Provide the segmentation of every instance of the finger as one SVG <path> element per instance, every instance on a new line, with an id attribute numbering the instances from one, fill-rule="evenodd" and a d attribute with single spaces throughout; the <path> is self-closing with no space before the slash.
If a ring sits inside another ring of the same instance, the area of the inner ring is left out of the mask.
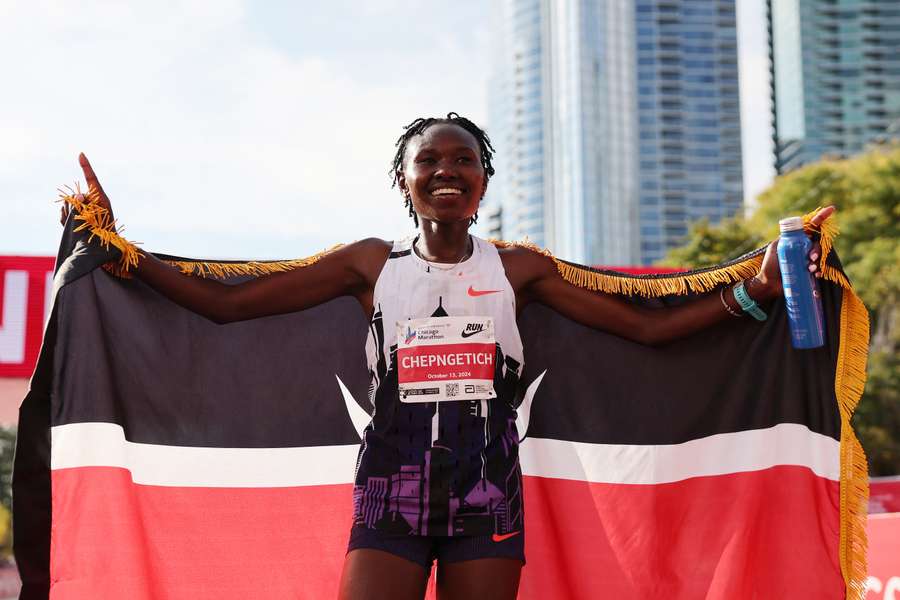
<path id="1" fill-rule="evenodd" d="M 60 222 L 63 226 L 64 225 L 67 219 L 68 215 L 67 205 L 66 207 L 65 205 L 61 207 L 60 214 Z"/>
<path id="2" fill-rule="evenodd" d="M 833 204 L 818 211 L 812 218 L 810 222 L 814 227 L 818 227 L 834 213 L 836 209 Z"/>
<path id="3" fill-rule="evenodd" d="M 816 242 L 812 246 L 810 251 L 808 255 L 810 260 L 814 262 L 818 260 L 821 255 L 821 247 L 820 243 Z"/>
<path id="4" fill-rule="evenodd" d="M 79 162 L 82 169 L 90 191 L 91 190 L 96 190 L 104 200 L 106 196 L 101 185 L 88 160 L 84 153 L 79 153 Z"/>

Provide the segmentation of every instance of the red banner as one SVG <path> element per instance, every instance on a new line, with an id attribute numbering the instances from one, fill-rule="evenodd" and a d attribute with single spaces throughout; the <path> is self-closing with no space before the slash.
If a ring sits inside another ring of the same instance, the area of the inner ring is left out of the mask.
<path id="1" fill-rule="evenodd" d="M 451 344 L 427 345 L 398 350 L 398 358 L 400 362 L 399 379 L 401 383 L 437 380 L 478 379 L 491 380 L 494 372 L 494 357 L 495 349 L 493 344 L 470 343 L 468 344 Z"/>
<path id="2" fill-rule="evenodd" d="M 869 513 L 874 515 L 880 513 L 900 513 L 900 476 L 895 476 L 891 477 L 874 477 L 870 479 Z"/>
<path id="3" fill-rule="evenodd" d="M 870 514 L 868 526 L 869 554 L 869 565 L 866 600 L 900 600 L 900 513 Z"/>
<path id="4" fill-rule="evenodd" d="M 44 324 L 49 314 L 53 275 L 54 257 L 42 257 L 0 256 L 0 377 L 29 377 L 33 372 L 41 343 Z"/>

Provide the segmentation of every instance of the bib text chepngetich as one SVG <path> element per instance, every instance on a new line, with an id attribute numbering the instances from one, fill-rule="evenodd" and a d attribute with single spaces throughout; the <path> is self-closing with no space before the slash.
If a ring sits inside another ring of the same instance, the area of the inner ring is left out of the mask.
<path id="1" fill-rule="evenodd" d="M 466 316 L 462 317 L 438 317 L 415 319 L 397 324 L 398 391 L 401 402 L 435 402 L 491 399 L 496 396 L 493 385 L 496 351 L 493 319 L 489 317 Z"/>

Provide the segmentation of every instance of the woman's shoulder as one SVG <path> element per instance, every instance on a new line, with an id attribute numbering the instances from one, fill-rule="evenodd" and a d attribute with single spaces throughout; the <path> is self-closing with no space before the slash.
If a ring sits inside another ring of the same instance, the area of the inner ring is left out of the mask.
<path id="1" fill-rule="evenodd" d="M 358 259 L 364 259 L 383 255 L 386 257 L 393 247 L 393 242 L 373 237 L 359 240 L 349 243 L 336 246 L 333 250 L 325 252 L 328 254 L 335 254 L 347 259 L 351 259 L 354 263 Z"/>
<path id="2" fill-rule="evenodd" d="M 528 245 L 509 243 L 504 243 L 497 244 L 498 253 L 507 276 L 514 289 L 518 291 L 536 280 L 556 273 L 556 266 L 548 255 Z"/>
<path id="3" fill-rule="evenodd" d="M 497 242 L 495 245 L 501 258 L 505 265 L 512 264 L 525 268 L 539 270 L 547 267 L 553 264 L 549 254 L 527 244 L 523 244 L 506 242 Z"/>
<path id="4" fill-rule="evenodd" d="M 381 271 L 393 247 L 393 242 L 373 237 L 356 241 L 342 246 L 333 252 L 340 258 L 348 268 L 362 275 L 367 281 L 374 282 Z"/>
<path id="5" fill-rule="evenodd" d="M 370 237 L 348 244 L 348 247 L 354 247 L 355 251 L 364 252 L 385 252 L 390 251 L 394 244 L 394 242 L 381 239 L 381 238 Z"/>

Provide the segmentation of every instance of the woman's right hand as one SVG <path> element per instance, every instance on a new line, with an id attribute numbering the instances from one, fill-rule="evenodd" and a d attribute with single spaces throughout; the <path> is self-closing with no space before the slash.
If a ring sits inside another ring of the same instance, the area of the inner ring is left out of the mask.
<path id="1" fill-rule="evenodd" d="M 108 210 L 111 218 L 113 215 L 110 201 L 99 182 L 87 158 L 84 153 L 79 153 L 79 162 L 84 174 L 88 188 L 88 193 L 94 196 L 99 202 L 103 206 Z M 61 209 L 61 215 L 60 221 L 63 226 L 68 218 L 70 209 L 68 205 L 64 203 Z"/>

